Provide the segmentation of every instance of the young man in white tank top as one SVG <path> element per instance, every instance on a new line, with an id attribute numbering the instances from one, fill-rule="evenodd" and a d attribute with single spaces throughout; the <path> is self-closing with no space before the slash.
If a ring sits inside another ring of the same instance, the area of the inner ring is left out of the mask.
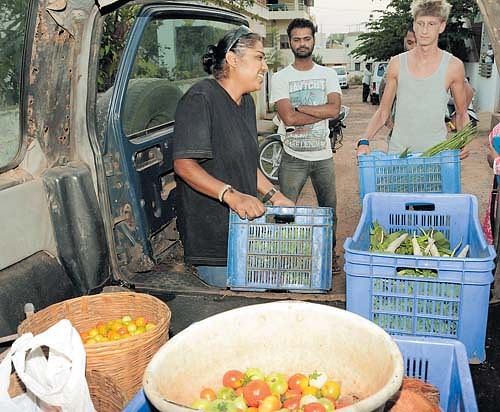
<path id="1" fill-rule="evenodd" d="M 393 102 L 396 96 L 396 115 L 391 139 L 389 145 L 389 152 L 400 152 L 408 147 L 412 152 L 420 152 L 447 138 L 447 131 L 444 118 L 449 89 L 455 100 L 457 116 L 456 121 L 458 130 L 462 128 L 469 122 L 466 104 L 465 73 L 462 61 L 438 47 L 439 34 L 444 31 L 451 6 L 446 0 L 413 0 L 411 7 L 414 31 L 418 45 L 412 50 L 393 57 L 388 65 L 387 81 L 382 100 L 378 109 L 371 119 L 363 137 L 358 142 L 357 155 L 370 153 L 369 142 L 383 126 L 390 115 Z M 461 154 L 461 158 L 466 158 L 468 154 L 465 149 Z"/>

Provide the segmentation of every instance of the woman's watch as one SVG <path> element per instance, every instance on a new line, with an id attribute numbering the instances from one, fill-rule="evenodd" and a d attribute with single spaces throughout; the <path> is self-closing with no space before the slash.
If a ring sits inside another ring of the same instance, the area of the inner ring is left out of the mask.
<path id="1" fill-rule="evenodd" d="M 267 203 L 275 194 L 279 192 L 279 190 L 274 187 L 268 191 L 263 197 L 262 199 L 262 203 Z"/>

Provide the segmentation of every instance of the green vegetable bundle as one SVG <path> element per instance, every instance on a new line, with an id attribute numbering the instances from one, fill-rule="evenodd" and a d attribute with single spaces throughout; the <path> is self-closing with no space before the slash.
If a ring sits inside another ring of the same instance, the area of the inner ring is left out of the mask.
<path id="1" fill-rule="evenodd" d="M 421 233 L 417 236 L 416 231 L 409 233 L 403 230 L 391 233 L 386 232 L 384 228 L 375 220 L 370 231 L 370 251 L 406 255 L 444 257 L 452 257 L 465 258 L 469 251 L 469 245 L 465 245 L 460 252 L 456 254 L 462 242 L 459 242 L 453 250 L 450 250 L 450 242 L 442 232 L 432 229 L 425 230 L 419 229 Z"/>
<path id="2" fill-rule="evenodd" d="M 456 133 L 451 137 L 433 146 L 422 153 L 421 157 L 431 157 L 436 155 L 443 151 L 448 150 L 460 150 L 468 144 L 475 138 L 476 134 L 476 127 L 469 122 L 464 128 Z"/>

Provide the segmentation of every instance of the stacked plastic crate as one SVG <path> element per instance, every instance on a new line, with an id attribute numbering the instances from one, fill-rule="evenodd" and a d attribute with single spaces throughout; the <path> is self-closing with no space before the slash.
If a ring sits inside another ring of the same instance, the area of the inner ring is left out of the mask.
<path id="1" fill-rule="evenodd" d="M 397 154 L 388 154 L 381 152 L 376 152 L 358 157 L 358 171 L 360 198 L 362 203 L 365 194 L 372 192 L 395 192 L 418 193 L 460 193 L 461 186 L 459 150 L 454 150 L 444 151 L 433 157 L 421 157 L 419 153 L 402 158 Z"/>
<path id="2" fill-rule="evenodd" d="M 405 358 L 408 376 L 414 376 L 412 368 L 427 371 L 420 378 L 437 385 L 441 393 L 441 407 L 445 410 L 477 411 L 468 364 L 485 361 L 485 342 L 490 288 L 493 278 L 495 252 L 493 247 L 487 244 L 480 225 L 476 197 L 461 193 L 459 150 L 443 152 L 433 157 L 422 157 L 418 154 L 406 157 L 378 152 L 358 157 L 358 172 L 362 214 L 354 235 L 345 241 L 346 303 L 347 309 L 368 318 L 396 337 Z M 411 233 L 432 229 L 439 230 L 449 239 L 451 247 L 468 244 L 470 248 L 467 257 L 419 256 L 370 251 L 370 233 L 375 221 L 390 233 L 402 230 Z M 467 355 L 447 357 L 451 352 L 460 351 L 465 347 Z M 450 379 L 445 388 L 441 387 L 445 376 Z M 434 370 L 428 377 L 429 361 Z M 452 395 L 456 390 L 468 395 Z M 415 353 L 421 353 L 421 359 L 414 359 Z M 457 346 L 452 350 L 453 339 Z M 435 368 L 440 356 L 440 366 Z"/>
<path id="3" fill-rule="evenodd" d="M 466 194 L 422 194 L 370 193 L 364 199 L 362 216 L 353 237 L 346 239 L 344 246 L 345 252 L 346 289 L 347 309 L 370 319 L 391 333 L 451 338 L 458 339 L 465 344 L 470 361 L 477 363 L 485 360 L 485 338 L 490 287 L 495 255 L 494 248 L 486 243 L 478 218 L 477 202 L 474 196 Z M 466 258 L 404 255 L 381 252 L 370 252 L 370 230 L 375 220 L 389 232 L 404 230 L 410 233 L 429 228 L 441 231 L 450 241 L 450 245 L 469 244 L 469 254 Z M 403 275 L 405 269 L 427 269 L 427 275 Z"/>

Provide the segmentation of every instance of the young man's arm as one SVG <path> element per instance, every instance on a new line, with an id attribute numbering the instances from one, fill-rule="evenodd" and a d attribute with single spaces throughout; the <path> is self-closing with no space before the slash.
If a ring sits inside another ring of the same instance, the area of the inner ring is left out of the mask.
<path id="1" fill-rule="evenodd" d="M 450 88 L 455 104 L 455 125 L 457 130 L 461 130 L 470 120 L 467 111 L 465 73 L 463 62 L 455 57 L 450 60 L 450 68 L 448 72 L 451 80 L 450 84 Z M 460 157 L 463 160 L 469 156 L 469 150 L 467 146 L 461 150 Z"/>
<path id="2" fill-rule="evenodd" d="M 371 140 L 384 125 L 391 113 L 392 107 L 396 93 L 399 69 L 399 58 L 397 57 L 391 59 L 388 66 L 387 73 L 387 80 L 383 96 L 381 101 L 379 107 L 372 117 L 361 139 Z M 360 144 L 357 149 L 357 155 L 368 154 L 370 151 L 368 144 Z"/>
<path id="3" fill-rule="evenodd" d="M 465 84 L 466 102 L 466 106 L 468 109 L 470 105 L 474 96 L 475 92 L 474 88 L 467 82 Z"/>
<path id="4" fill-rule="evenodd" d="M 451 57 L 449 73 L 450 79 L 450 87 L 453 97 L 455 105 L 456 123 L 457 130 L 461 130 L 470 120 L 467 111 L 467 90 L 465 80 L 465 72 L 463 62 L 455 57 Z"/>
<path id="5" fill-rule="evenodd" d="M 297 108 L 300 114 L 301 112 L 319 119 L 335 118 L 339 115 L 341 102 L 341 96 L 338 92 L 333 92 L 328 94 L 327 99 L 327 103 L 322 105 L 301 105 Z"/>
<path id="6" fill-rule="evenodd" d="M 276 102 L 279 117 L 281 118 L 286 125 L 291 126 L 313 124 L 323 119 L 332 118 L 338 116 L 340 109 L 341 97 L 339 93 L 334 92 L 328 94 L 328 99 L 327 103 L 320 105 L 301 105 L 296 108 L 292 107 L 290 99 L 282 99 Z"/>

